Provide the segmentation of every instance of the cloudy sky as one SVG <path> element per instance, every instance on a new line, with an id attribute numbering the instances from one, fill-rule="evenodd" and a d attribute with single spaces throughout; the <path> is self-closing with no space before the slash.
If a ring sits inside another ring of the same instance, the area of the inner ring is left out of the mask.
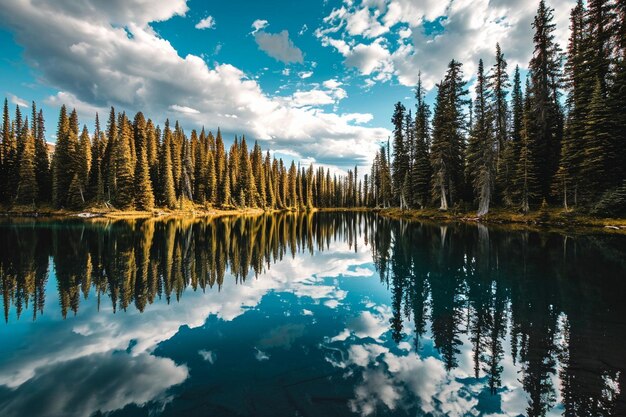
<path id="1" fill-rule="evenodd" d="M 257 140 L 281 156 L 345 169 L 351 165 L 367 166 L 379 144 L 389 136 L 392 104 L 400 99 L 412 109 L 414 84 L 420 71 L 429 90 L 441 78 L 450 59 L 463 61 L 468 80 L 482 57 L 490 67 L 496 43 L 500 41 L 511 71 L 517 63 L 524 69 L 532 53 L 532 18 L 539 2 L 524 0 L 291 0 L 213 2 L 198 0 L 151 1 L 147 0 L 10 0 L 0 4 L 0 91 L 15 105 L 27 105 L 32 99 L 45 109 L 49 141 L 53 141 L 59 105 L 65 104 L 78 110 L 81 122 L 91 126 L 96 112 L 106 113 L 109 106 L 132 113 L 140 110 L 162 125 L 166 118 L 180 120 L 187 131 L 204 126 L 213 132 L 220 126 L 229 141 L 238 133 Z M 563 46 L 567 38 L 568 14 L 575 0 L 552 0 L 547 2 L 554 7 L 559 40 Z"/>

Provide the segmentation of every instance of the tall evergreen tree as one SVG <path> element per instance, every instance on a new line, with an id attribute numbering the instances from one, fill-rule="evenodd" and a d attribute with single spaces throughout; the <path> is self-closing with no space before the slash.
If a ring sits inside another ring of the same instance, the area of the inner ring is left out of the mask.
<path id="1" fill-rule="evenodd" d="M 450 205 L 455 203 L 461 198 L 463 179 L 464 129 L 465 125 L 463 108 L 466 103 L 465 97 L 468 93 L 465 87 L 466 83 L 463 79 L 462 64 L 452 59 L 449 65 L 447 73 L 444 79 L 438 86 L 433 125 L 433 141 L 431 151 L 431 161 L 433 169 L 433 179 L 432 186 L 433 198 L 440 200 L 440 209 L 447 210 Z"/>
<path id="2" fill-rule="evenodd" d="M 146 123 L 144 115 L 140 112 L 135 115 L 133 127 L 137 152 L 137 162 L 135 166 L 134 179 L 134 198 L 136 209 L 148 211 L 154 207 L 154 197 L 152 184 L 150 178 L 150 167 L 148 161 L 148 141 L 146 129 Z"/>
<path id="3" fill-rule="evenodd" d="M 495 154 L 498 144 L 494 131 L 497 121 L 494 123 L 497 107 L 489 107 L 491 93 L 488 89 L 488 83 L 484 71 L 483 60 L 479 61 L 476 88 L 476 96 L 474 106 L 474 121 L 467 150 L 467 176 L 473 187 L 478 204 L 478 216 L 482 216 L 488 213 L 492 197 L 495 173 Z"/>
<path id="4" fill-rule="evenodd" d="M 163 133 L 163 140 L 161 148 L 161 155 L 160 159 L 161 163 L 160 169 L 161 189 L 161 204 L 168 208 L 173 209 L 176 204 L 176 198 L 173 173 L 172 168 L 171 152 L 172 148 L 171 143 L 172 137 L 168 119 L 166 120 Z"/>
<path id="5" fill-rule="evenodd" d="M 118 208 L 125 209 L 132 208 L 134 203 L 134 193 L 135 189 L 134 182 L 134 172 L 133 159 L 131 151 L 132 132 L 131 126 L 125 113 L 122 113 L 119 125 L 119 136 L 115 148 L 116 179 L 117 187 L 115 195 L 115 203 Z"/>
<path id="6" fill-rule="evenodd" d="M 27 126 L 24 126 L 22 130 L 24 132 L 22 136 L 24 141 L 23 148 L 19 164 L 19 181 L 16 198 L 18 203 L 25 204 L 34 205 L 37 199 L 38 191 L 35 166 L 35 139 Z"/>
<path id="7" fill-rule="evenodd" d="M 37 118 L 37 127 L 35 139 L 35 173 L 38 191 L 37 200 L 40 202 L 49 202 L 51 198 L 52 186 L 51 180 L 50 163 L 47 143 L 45 137 L 45 127 L 43 113 L 40 109 Z"/>
<path id="8" fill-rule="evenodd" d="M 399 204 L 402 208 L 406 206 L 406 197 L 401 190 L 406 176 L 409 170 L 409 156 L 405 144 L 404 126 L 405 122 L 405 115 L 406 109 L 402 103 L 398 102 L 395 106 L 393 115 L 391 121 L 394 127 L 393 136 L 393 163 L 392 170 L 393 190 Z"/>
<path id="9" fill-rule="evenodd" d="M 70 121 L 68 116 L 66 106 L 61 106 L 57 130 L 57 139 L 53 158 L 52 189 L 52 202 L 55 207 L 62 207 L 66 199 L 66 194 L 74 175 L 73 154 L 75 149 L 70 138 Z"/>
<path id="10" fill-rule="evenodd" d="M 534 45 L 534 53 L 529 65 L 529 72 L 531 79 L 530 90 L 532 119 L 533 123 L 528 125 L 529 144 L 532 148 L 532 162 L 538 175 L 538 180 L 541 188 L 540 197 L 544 199 L 549 199 L 553 177 L 558 168 L 563 127 L 563 117 L 559 99 L 559 90 L 561 74 L 561 51 L 555 40 L 554 10 L 546 6 L 545 1 L 541 0 L 533 24 L 535 32 L 533 39 Z"/>

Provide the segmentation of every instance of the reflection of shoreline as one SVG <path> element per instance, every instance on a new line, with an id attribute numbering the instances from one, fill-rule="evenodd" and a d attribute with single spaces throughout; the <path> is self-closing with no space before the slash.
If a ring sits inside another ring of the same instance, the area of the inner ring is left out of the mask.
<path id="1" fill-rule="evenodd" d="M 251 361 L 266 364 L 286 359 L 277 346 L 295 348 L 293 341 L 324 330 L 313 322 L 303 328 L 301 318 L 318 319 L 315 305 L 334 313 L 324 319 L 339 325 L 323 342 L 344 350 L 345 356 L 329 364 L 358 376 L 349 383 L 355 395 L 348 405 L 356 412 L 404 407 L 405 393 L 412 392 L 435 411 L 443 404 L 471 408 L 484 399 L 502 398 L 501 414 L 542 416 L 565 409 L 571 415 L 583 415 L 587 409 L 600 416 L 619 415 L 624 401 L 624 338 L 623 273 L 626 267 L 620 255 L 626 243 L 621 236 L 564 237 L 557 234 L 515 232 L 464 224 L 435 227 L 428 224 L 393 221 L 381 216 L 320 213 L 311 216 L 291 215 L 236 217 L 207 222 L 200 219 L 139 220 L 90 223 L 69 220 L 35 228 L 25 224 L 0 226 L 0 243 L 8 250 L 0 255 L 3 289 L 11 287 L 7 297 L 27 311 L 42 292 L 36 289 L 43 270 L 54 268 L 59 280 L 47 289 L 58 292 L 61 309 L 68 313 L 83 308 L 72 320 L 62 321 L 54 308 L 54 328 L 45 328 L 49 320 L 29 326 L 34 330 L 23 342 L 26 350 L 16 350 L 2 362 L 3 386 L 15 381 L 33 388 L 38 380 L 66 365 L 89 362 L 88 356 L 100 357 L 104 366 L 115 354 L 122 364 L 154 355 L 171 357 L 179 364 L 203 352 L 217 352 L 218 363 L 224 360 L 219 337 L 212 338 L 214 346 L 200 345 L 174 358 L 163 351 L 163 341 L 171 339 L 172 354 L 183 345 L 191 330 L 199 343 L 207 340 L 204 326 L 208 314 L 220 317 L 220 327 L 247 320 L 246 312 L 262 316 L 267 327 L 263 338 L 252 337 L 261 353 L 248 348 Z M 281 317 L 280 326 L 268 321 L 260 304 L 265 295 L 288 292 L 305 301 L 280 302 L 272 314 Z M 371 275 L 371 258 L 380 276 L 363 286 L 345 277 Z M 236 326 L 229 340 L 244 341 L 260 328 L 248 325 L 250 335 Z M 384 297 L 372 302 L 373 286 L 384 291 Z M 181 378 L 183 370 L 159 365 Z M 163 398 L 158 383 L 152 392 Z M 107 314 L 125 308 L 124 314 Z M 106 314 L 98 313 L 97 302 Z M 313 343 L 305 350 L 315 352 Z M 141 403 L 141 395 L 132 400 Z"/>
<path id="2" fill-rule="evenodd" d="M 449 373 L 459 367 L 461 347 L 470 344 L 475 378 L 485 378 L 492 396 L 501 389 L 505 348 L 509 348 L 514 362 L 522 365 L 521 383 L 528 396 L 527 416 L 544 416 L 562 400 L 567 415 L 589 415 L 580 410 L 596 410 L 590 415 L 617 416 L 626 405 L 626 394 L 623 390 L 626 366 L 623 355 L 626 350 L 626 312 L 623 300 L 625 284 L 621 279 L 626 269 L 622 254 L 626 240 L 620 236 L 593 236 L 574 238 L 560 235 L 525 231 L 511 233 L 503 229 L 460 223 L 437 227 L 419 223 L 399 222 L 380 216 L 376 223 L 377 237 L 372 243 L 375 264 L 383 281 L 391 290 L 393 316 L 390 321 L 392 336 L 398 343 L 405 339 L 406 323 L 414 323 L 411 337 L 418 351 L 429 323 L 433 342 Z M 561 387 L 554 383 L 560 378 Z"/>
<path id="3" fill-rule="evenodd" d="M 292 257 L 288 247 L 282 253 L 284 262 L 272 262 L 272 270 L 259 273 L 257 279 L 239 280 L 227 268 L 224 281 L 229 282 L 218 292 L 189 291 L 195 284 L 190 280 L 184 302 L 168 304 L 163 300 L 144 312 L 129 308 L 124 314 L 103 314 L 95 308 L 98 301 L 92 294 L 85 302 L 82 313 L 67 321 L 56 320 L 51 328 L 48 321 L 30 325 L 31 330 L 22 340 L 23 348 L 12 352 L 0 362 L 0 415 L 14 416 L 29 415 L 53 415 L 88 416 L 98 409 L 104 411 L 132 403 L 142 405 L 147 402 L 164 404 L 171 400 L 168 388 L 188 378 L 187 366 L 173 363 L 154 351 L 162 342 L 176 336 L 183 327 L 201 330 L 209 316 L 217 316 L 224 322 L 229 322 L 254 308 L 270 292 L 289 292 L 318 304 L 330 299 L 340 304 L 347 294 L 318 276 L 349 276 L 354 266 L 368 262 L 371 257 L 364 245 L 357 254 L 343 239 L 333 239 L 331 233 L 331 243 L 323 245 L 324 252 L 309 253 L 307 242 L 314 241 L 302 236 L 296 239 L 296 249 L 300 256 Z M 174 254 L 182 247 L 182 260 L 186 250 L 197 251 L 198 238 L 210 239 L 212 228 L 204 222 L 195 222 L 191 240 L 187 241 L 189 229 L 176 222 L 172 225 L 154 227 L 153 241 L 164 231 L 174 231 Z M 235 222 L 220 222 L 221 226 L 231 231 L 228 256 L 253 227 Z M 130 228 L 112 223 L 112 234 L 127 237 L 149 235 L 150 228 L 143 221 Z M 78 228 L 73 222 L 64 231 L 71 230 L 76 234 L 62 236 L 83 236 L 94 231 L 83 227 Z M 98 377 L 121 368 L 128 370 L 109 377 L 106 384 L 96 384 Z M 29 412 L 38 404 L 55 404 L 59 411 L 54 413 L 55 409 Z M 52 386 L 48 382 L 61 375 L 72 378 L 67 385 L 63 383 Z M 300 225 L 276 222 L 287 230 L 300 230 Z M 13 389 L 5 402 L 3 385 Z M 269 346 L 277 340 L 275 332 L 264 344 Z M 91 387 L 92 391 L 76 390 L 72 384 L 80 384 L 86 390 Z M 136 259 L 142 259 L 136 245 L 133 250 Z M 102 305 L 101 309 L 111 313 L 113 306 Z M 113 383 L 119 378 L 125 378 L 118 386 Z M 121 395 L 110 398 L 102 392 Z M 341 233 L 341 227 L 336 227 L 332 233 Z M 272 228 L 278 237 L 284 232 Z M 292 215 L 293 220 L 300 221 L 299 217 Z M 190 242 L 186 248 L 182 242 Z M 252 226 L 261 226 L 253 221 Z M 41 340 L 50 341 L 42 345 Z"/>
<path id="4" fill-rule="evenodd" d="M 5 321 L 11 308 L 15 308 L 18 319 L 26 310 L 31 309 L 33 319 L 43 312 L 45 301 L 44 293 L 49 271 L 54 268 L 62 315 L 66 317 L 69 312 L 77 313 L 82 297 L 95 296 L 98 300 L 98 306 L 108 298 L 114 310 L 125 310 L 133 304 L 140 312 L 159 298 L 179 300 L 186 288 L 206 290 L 215 287 L 221 291 L 227 269 L 234 277 L 235 283 L 244 282 L 249 275 L 257 276 L 287 256 L 326 250 L 332 241 L 346 241 L 356 247 L 357 225 L 362 217 L 351 214 L 309 214 L 288 212 L 271 215 L 228 216 L 217 219 L 196 218 L 152 218 L 148 219 L 83 221 L 79 218 L 53 222 L 45 221 L 12 221 L 0 223 L 0 243 L 8 249 L 0 253 L 0 261 Z"/>

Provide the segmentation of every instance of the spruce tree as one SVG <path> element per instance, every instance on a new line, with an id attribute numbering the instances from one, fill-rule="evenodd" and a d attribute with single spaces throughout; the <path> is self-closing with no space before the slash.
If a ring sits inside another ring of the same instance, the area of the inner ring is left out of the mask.
<path id="1" fill-rule="evenodd" d="M 52 202 L 55 207 L 62 207 L 66 200 L 66 195 L 74 175 L 73 156 L 74 149 L 70 137 L 70 123 L 66 108 L 63 104 L 60 111 L 57 132 L 57 138 L 53 160 L 52 187 Z"/>
<path id="2" fill-rule="evenodd" d="M 45 127 L 43 113 L 40 109 L 37 118 L 37 127 L 35 139 L 35 173 L 38 191 L 37 200 L 40 202 L 50 202 L 52 189 L 49 155 L 48 154 L 48 148 L 45 137 Z"/>
<path id="3" fill-rule="evenodd" d="M 174 180 L 172 171 L 171 148 L 172 150 L 171 143 L 172 138 L 168 120 L 166 120 L 163 135 L 163 140 L 161 148 L 161 155 L 160 160 L 161 164 L 160 168 L 161 190 L 161 204 L 166 207 L 172 209 L 176 207 L 176 197 L 174 185 Z"/>
<path id="4" fill-rule="evenodd" d="M 104 138 L 100 127 L 99 116 L 96 112 L 95 124 L 95 128 L 92 140 L 92 151 L 91 149 L 92 160 L 89 172 L 87 191 L 88 198 L 98 205 L 102 204 L 105 199 L 104 189 L 105 183 L 103 176 L 102 166 L 104 158 L 105 144 Z"/>
<path id="5" fill-rule="evenodd" d="M 585 135 L 584 140 L 586 144 L 585 154 L 583 160 L 581 168 L 582 178 L 584 182 L 584 194 L 588 201 L 595 202 L 596 198 L 607 189 L 607 174 L 612 170 L 611 165 L 613 161 L 611 157 L 611 125 L 610 114 L 605 95 L 603 93 L 603 87 L 600 79 L 597 79 L 589 107 L 589 113 L 585 125 Z"/>
<path id="6" fill-rule="evenodd" d="M 530 89 L 532 98 L 531 109 L 533 122 L 528 126 L 529 143 L 533 148 L 531 153 L 533 160 L 531 161 L 538 175 L 538 180 L 541 188 L 540 199 L 549 199 L 553 177 L 558 168 L 563 130 L 563 116 L 559 100 L 560 94 L 559 90 L 561 74 L 561 53 L 558 45 L 555 40 L 554 10 L 546 6 L 545 1 L 541 0 L 533 24 L 535 32 L 533 39 L 534 45 L 534 53 L 529 65 L 529 72 L 531 79 Z"/>
<path id="7" fill-rule="evenodd" d="M 522 144 L 522 134 L 524 111 L 524 98 L 521 86 L 521 79 L 519 67 L 517 66 L 514 73 L 511 107 L 512 116 L 510 138 L 505 144 L 498 174 L 499 188 L 501 195 L 501 201 L 507 207 L 513 207 L 515 204 L 516 190 L 515 188 L 520 152 Z"/>
<path id="8" fill-rule="evenodd" d="M 425 93 L 422 85 L 420 73 L 415 94 L 417 100 L 415 122 L 414 156 L 414 160 L 412 164 L 412 183 L 413 205 L 424 209 L 430 200 L 431 180 L 432 173 L 429 153 L 430 139 L 430 128 L 429 124 L 430 114 L 430 109 L 428 105 L 425 101 Z"/>
<path id="9" fill-rule="evenodd" d="M 530 209 L 531 204 L 538 202 L 541 192 L 541 186 L 535 162 L 537 159 L 534 154 L 539 148 L 533 143 L 534 139 L 531 135 L 531 132 L 535 131 L 533 124 L 535 121 L 532 109 L 532 92 L 527 81 L 526 89 L 527 93 L 524 102 L 523 120 L 521 134 L 519 160 L 517 166 L 514 184 L 516 192 L 516 198 L 520 204 L 520 208 L 523 213 L 528 213 Z"/>
<path id="10" fill-rule="evenodd" d="M 134 195 L 135 207 L 140 210 L 148 211 L 154 209 L 154 197 L 152 185 L 150 178 L 150 165 L 149 167 L 147 152 L 148 145 L 145 116 L 140 112 L 135 115 L 133 127 L 136 147 L 138 153 L 137 162 L 135 166 L 134 179 Z"/>
<path id="11" fill-rule="evenodd" d="M 407 197 L 403 195 L 402 190 L 404 180 L 409 168 L 408 154 L 405 148 L 404 126 L 405 120 L 405 113 L 406 109 L 402 103 L 398 102 L 395 106 L 393 115 L 391 121 L 394 127 L 393 134 L 393 162 L 392 169 L 393 191 L 398 203 L 403 207 Z"/>
<path id="12" fill-rule="evenodd" d="M 121 209 L 128 209 L 133 207 L 135 186 L 134 185 L 134 175 L 133 158 L 131 154 L 131 148 L 130 144 L 132 140 L 132 133 L 130 124 L 125 113 L 122 113 L 119 123 L 119 135 L 115 149 L 116 179 L 117 187 L 115 195 L 115 205 Z"/>
<path id="13" fill-rule="evenodd" d="M 579 0 L 571 12 L 570 19 L 570 35 L 567 53 L 567 59 L 565 67 L 565 84 L 568 90 L 566 105 L 568 109 L 568 116 L 564 131 L 559 168 L 555 182 L 555 193 L 561 196 L 564 207 L 568 209 L 570 193 L 575 205 L 577 201 L 581 166 L 584 154 L 585 119 L 587 115 L 589 103 L 593 90 L 589 82 L 589 69 L 587 63 L 588 47 L 589 41 L 584 18 L 586 12 L 582 0 Z"/>
<path id="14" fill-rule="evenodd" d="M 506 150 L 509 140 L 509 133 L 510 129 L 509 122 L 510 118 L 507 97 L 510 86 L 509 79 L 507 72 L 507 64 L 499 44 L 496 44 L 496 50 L 495 63 L 492 68 L 488 78 L 487 86 L 491 93 L 489 106 L 493 114 L 494 134 L 496 140 L 495 161 L 496 174 L 495 189 L 495 196 L 498 201 L 504 201 L 506 190 L 510 187 L 511 177 L 513 167 L 509 165 L 510 161 L 506 158 Z"/>
<path id="15" fill-rule="evenodd" d="M 484 71 L 483 61 L 480 59 L 476 85 L 476 96 L 474 106 L 474 121 L 467 150 L 467 177 L 474 189 L 475 198 L 478 203 L 478 216 L 482 216 L 488 213 L 492 197 L 492 191 L 494 186 L 495 166 L 495 151 L 498 143 L 494 133 L 494 124 L 496 127 L 498 122 L 494 123 L 496 107 L 489 107 L 491 93 L 488 89 L 487 81 Z"/>
<path id="16" fill-rule="evenodd" d="M 449 65 L 447 73 L 443 81 L 438 85 L 438 89 L 433 122 L 433 140 L 431 152 L 431 159 L 433 170 L 432 190 L 433 198 L 440 200 L 440 209 L 445 210 L 460 199 L 462 193 L 463 181 L 464 127 L 465 125 L 463 107 L 466 103 L 465 97 L 468 93 L 465 87 L 460 63 L 452 59 Z"/>
<path id="17" fill-rule="evenodd" d="M 24 142 L 21 157 L 19 163 L 19 183 L 17 189 L 17 201 L 19 204 L 30 205 L 34 205 L 36 201 L 38 193 L 38 189 L 36 177 L 35 152 L 35 139 L 26 125 L 23 129 L 24 131 L 23 138 Z"/>

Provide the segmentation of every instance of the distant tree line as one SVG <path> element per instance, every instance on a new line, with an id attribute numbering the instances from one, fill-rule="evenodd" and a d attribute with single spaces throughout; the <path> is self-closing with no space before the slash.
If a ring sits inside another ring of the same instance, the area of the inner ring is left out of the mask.
<path id="1" fill-rule="evenodd" d="M 626 5 L 625 1 L 591 0 L 585 4 L 580 0 L 571 12 L 570 36 L 566 54 L 555 41 L 553 10 L 541 0 L 534 21 L 534 50 L 524 88 L 519 67 L 515 68 L 511 85 L 503 52 L 497 44 L 494 63 L 489 70 L 479 61 L 473 104 L 469 99 L 461 63 L 452 60 L 442 81 L 438 83 L 433 113 L 425 102 L 421 74 L 416 90 L 417 103 L 415 115 L 400 102 L 395 105 L 392 120 L 394 128 L 392 143 L 381 148 L 365 181 L 365 203 L 371 206 L 399 206 L 403 208 L 477 208 L 479 216 L 486 214 L 493 205 L 518 209 L 525 213 L 545 202 L 596 214 L 626 215 Z"/>
<path id="2" fill-rule="evenodd" d="M 310 165 L 304 168 L 292 161 L 290 165 L 263 152 L 257 142 L 249 149 L 245 137 L 236 138 L 227 151 L 219 127 L 215 136 L 210 132 L 192 130 L 189 138 L 177 121 L 172 129 L 167 119 L 162 130 L 140 112 L 131 120 L 124 112 L 120 113 L 111 108 L 106 128 L 102 130 L 98 114 L 95 120 L 95 129 L 91 134 L 85 125 L 81 130 L 76 110 L 69 113 L 64 105 L 60 111 L 53 158 L 49 158 L 45 134 L 43 114 L 33 101 L 31 119 L 23 118 L 19 105 L 11 121 L 8 102 L 5 98 L 0 149 L 0 204 L 34 206 L 51 204 L 56 208 L 80 209 L 92 206 L 110 206 L 120 209 L 150 210 L 159 207 L 174 209 L 190 201 L 208 207 L 310 210 L 315 207 L 351 207 L 361 205 L 362 184 L 358 179 L 356 167 L 344 176 L 331 175 L 330 170 Z"/>

